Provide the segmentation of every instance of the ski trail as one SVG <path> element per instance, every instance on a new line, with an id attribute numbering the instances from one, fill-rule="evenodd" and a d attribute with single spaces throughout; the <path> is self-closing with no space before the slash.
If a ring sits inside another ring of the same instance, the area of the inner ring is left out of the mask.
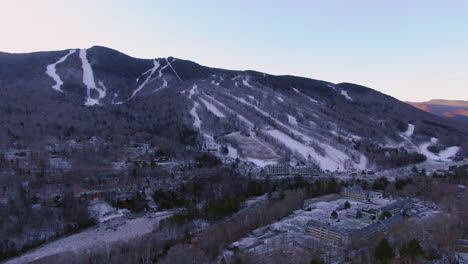
<path id="1" fill-rule="evenodd" d="M 192 99 L 192 96 L 198 94 L 198 85 L 196 84 L 194 84 L 192 88 L 189 90 L 189 94 L 188 98 L 191 99 Z"/>
<path id="2" fill-rule="evenodd" d="M 295 92 L 305 97 L 310 101 L 314 103 L 318 103 L 318 101 L 305 94 L 301 92 L 297 89 L 293 87 L 291 87 Z"/>
<path id="3" fill-rule="evenodd" d="M 95 82 L 92 68 L 87 58 L 87 50 L 85 49 L 81 49 L 79 53 L 80 58 L 82 63 L 83 75 L 83 82 L 85 85 L 87 89 L 87 98 L 85 104 L 87 106 L 99 105 L 99 100 L 105 97 L 106 95 L 106 89 L 102 84 L 101 87 L 96 86 Z M 91 95 L 91 90 L 95 90 L 98 94 L 98 98 L 92 98 Z"/>
<path id="4" fill-rule="evenodd" d="M 242 98 L 238 98 L 226 93 L 223 93 L 237 101 L 249 106 L 253 108 L 260 113 L 265 117 L 270 119 L 278 125 L 282 127 L 294 135 L 301 138 L 303 141 L 310 142 L 315 142 L 321 147 L 325 149 L 327 156 L 337 164 L 339 164 L 349 159 L 349 156 L 343 152 L 330 146 L 313 139 L 301 132 L 285 124 L 279 120 L 273 117 L 269 114 L 256 106 L 246 101 Z M 314 153 L 316 153 L 315 151 L 314 149 Z"/>
<path id="5" fill-rule="evenodd" d="M 182 80 L 171 64 L 168 60 L 169 59 L 165 58 L 166 61 L 169 66 L 178 78 L 181 82 Z M 174 58 L 173 63 L 175 60 Z"/>
<path id="6" fill-rule="evenodd" d="M 238 119 L 246 124 L 250 129 L 254 128 L 254 124 L 251 122 L 246 118 L 240 114 L 231 109 L 224 104 L 214 98 L 214 97 L 205 94 L 203 95 L 209 98 L 214 102 L 219 105 L 231 114 L 236 115 Z"/>
<path id="7" fill-rule="evenodd" d="M 194 104 L 192 108 L 189 113 L 191 114 L 194 119 L 194 121 L 193 126 L 198 129 L 198 130 L 202 135 L 205 139 L 207 141 L 214 141 L 213 137 L 202 131 L 201 126 L 202 122 L 198 115 L 197 111 L 196 111 L 199 106 L 200 108 L 200 104 L 196 102 L 194 102 Z"/>
<path id="8" fill-rule="evenodd" d="M 76 50 L 69 50 L 69 53 L 62 57 L 56 62 L 52 64 L 46 66 L 46 74 L 50 76 L 56 83 L 56 84 L 52 86 L 53 89 L 60 92 L 63 92 L 63 90 L 61 90 L 61 86 L 63 83 L 63 82 L 60 77 L 56 72 L 56 65 L 57 65 L 63 62 L 67 59 L 67 57 L 76 52 Z"/>
<path id="9" fill-rule="evenodd" d="M 413 124 L 408 124 L 408 128 L 407 129 L 404 133 L 405 136 L 410 137 L 413 135 L 415 127 Z"/>
<path id="10" fill-rule="evenodd" d="M 225 118 L 225 115 L 214 105 L 202 98 L 198 99 L 205 105 L 208 110 L 216 116 L 220 118 Z"/>
<path id="11" fill-rule="evenodd" d="M 140 90 L 144 88 L 144 87 L 148 82 L 149 80 L 157 69 L 158 69 L 160 65 L 158 61 L 157 60 L 153 60 L 153 64 L 154 64 L 152 68 L 147 71 L 143 74 L 141 75 L 143 75 L 148 72 L 149 72 L 149 74 L 148 76 L 142 84 L 134 91 L 129 99 L 133 98 Z"/>
<path id="12" fill-rule="evenodd" d="M 196 111 L 196 108 L 200 107 L 198 106 L 200 105 L 196 102 L 194 102 L 194 105 L 190 111 L 190 114 L 194 117 L 194 121 L 193 125 L 198 129 L 200 130 L 201 128 L 201 120 L 198 115 Z"/>

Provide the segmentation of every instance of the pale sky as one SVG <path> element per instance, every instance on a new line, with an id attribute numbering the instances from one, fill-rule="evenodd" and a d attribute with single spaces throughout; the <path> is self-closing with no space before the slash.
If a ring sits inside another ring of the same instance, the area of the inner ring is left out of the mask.
<path id="1" fill-rule="evenodd" d="M 468 100 L 468 0 L 291 0 L 287 1 L 275 0 L 196 0 L 190 1 L 166 0 L 0 0 L 0 51 L 15 53 L 76 48 L 86 48 L 96 45 L 106 46 L 140 58 L 174 57 L 191 60 L 206 66 L 240 70 L 250 69 L 277 75 L 289 74 L 334 82 L 351 82 L 367 86 L 402 100 L 421 101 L 437 98 L 446 99 Z"/>

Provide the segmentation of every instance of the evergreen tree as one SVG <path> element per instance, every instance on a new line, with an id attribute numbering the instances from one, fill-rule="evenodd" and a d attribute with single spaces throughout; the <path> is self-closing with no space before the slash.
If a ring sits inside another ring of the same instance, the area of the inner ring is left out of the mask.
<path id="1" fill-rule="evenodd" d="M 335 210 L 331 213 L 331 217 L 335 219 L 338 218 L 338 215 L 336 211 Z"/>
<path id="2" fill-rule="evenodd" d="M 383 263 L 385 263 L 389 260 L 393 258 L 394 256 L 393 248 L 390 245 L 388 241 L 388 239 L 382 239 L 379 243 L 375 250 L 374 255 L 377 260 Z"/>
<path id="3" fill-rule="evenodd" d="M 424 252 L 418 240 L 414 239 L 412 239 L 408 244 L 407 246 L 402 248 L 401 250 L 401 254 L 404 256 L 407 256 L 411 258 L 412 259 L 414 259 L 419 256 L 424 254 Z"/>
<path id="4" fill-rule="evenodd" d="M 351 206 L 349 202 L 350 201 L 346 201 L 344 205 L 344 208 L 347 209 L 351 207 Z"/>

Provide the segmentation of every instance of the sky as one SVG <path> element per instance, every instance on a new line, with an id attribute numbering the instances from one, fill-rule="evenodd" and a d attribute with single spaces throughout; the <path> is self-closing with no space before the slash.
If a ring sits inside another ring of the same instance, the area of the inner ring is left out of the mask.
<path id="1" fill-rule="evenodd" d="M 18 53 L 76 48 L 88 48 L 95 45 L 110 47 L 135 57 L 144 58 L 174 57 L 191 60 L 206 66 L 238 70 L 255 70 L 277 75 L 294 75 L 329 81 L 334 83 L 349 82 L 360 84 L 380 91 L 404 101 L 423 101 L 434 99 L 468 100 L 468 0 L 291 0 L 287 1 L 273 0 L 195 0 L 191 1 L 163 0 L 0 0 L 0 51 Z"/>

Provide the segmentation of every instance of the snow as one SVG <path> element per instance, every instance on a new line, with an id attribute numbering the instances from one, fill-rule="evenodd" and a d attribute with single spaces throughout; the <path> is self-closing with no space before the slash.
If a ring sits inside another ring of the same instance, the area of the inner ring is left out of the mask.
<path id="1" fill-rule="evenodd" d="M 247 95 L 247 98 L 248 96 L 250 100 L 251 99 L 253 101 L 255 101 L 255 97 L 251 95 Z"/>
<path id="2" fill-rule="evenodd" d="M 284 99 L 282 97 L 278 96 L 275 97 L 281 102 L 284 102 Z"/>
<path id="3" fill-rule="evenodd" d="M 459 150 L 461 148 L 457 146 L 452 146 L 440 151 L 438 154 L 436 154 L 428 150 L 428 147 L 438 143 L 438 139 L 436 138 L 431 138 L 430 142 L 426 142 L 418 146 L 421 153 L 427 157 L 427 159 L 434 160 L 439 160 L 448 161 L 450 157 L 454 156 Z"/>
<path id="4" fill-rule="evenodd" d="M 200 100 L 206 107 L 209 111 L 215 115 L 220 118 L 225 118 L 225 115 L 214 105 L 202 98 L 200 98 Z"/>
<path id="5" fill-rule="evenodd" d="M 278 130 L 268 130 L 267 133 L 281 142 L 288 148 L 292 151 L 297 151 L 303 158 L 307 160 L 309 155 L 316 160 L 320 164 L 318 164 L 322 169 L 335 170 L 343 165 L 327 157 L 320 156 L 312 147 L 303 144 L 294 139 L 289 136 Z"/>
<path id="6" fill-rule="evenodd" d="M 264 167 L 268 165 L 278 164 L 277 163 L 277 161 L 273 160 L 268 160 L 258 159 L 247 157 L 246 159 L 251 162 L 255 164 L 255 165 L 260 167 Z"/>
<path id="7" fill-rule="evenodd" d="M 305 97 L 310 101 L 314 103 L 318 103 L 318 101 L 310 97 L 309 96 L 304 94 L 297 89 L 293 87 L 291 87 L 295 92 Z"/>
<path id="8" fill-rule="evenodd" d="M 214 98 L 214 97 L 204 94 L 207 98 L 208 97 L 214 102 L 219 105 L 227 111 L 232 114 L 236 115 L 239 120 L 246 124 L 249 128 L 253 128 L 254 126 L 254 124 L 250 122 L 250 121 L 240 114 L 239 114 L 228 107 L 219 101 Z"/>
<path id="9" fill-rule="evenodd" d="M 282 122 L 268 114 L 268 113 L 260 109 L 256 106 L 247 102 L 242 98 L 238 98 L 229 94 L 225 94 L 236 100 L 252 107 L 258 112 L 275 122 L 278 125 L 284 128 L 296 136 L 301 137 L 303 141 L 314 142 L 324 149 L 327 157 L 323 157 L 319 155 L 315 151 L 312 147 L 307 146 L 291 138 L 282 132 L 277 130 L 266 131 L 268 132 L 275 131 L 272 136 L 276 137 L 288 147 L 291 148 L 289 143 L 293 142 L 294 147 L 293 150 L 297 150 L 306 159 L 308 159 L 308 155 L 310 152 L 312 158 L 316 159 L 322 169 L 336 170 L 338 168 L 344 169 L 344 165 L 345 161 L 350 160 L 349 156 L 343 152 L 323 143 L 314 140 L 310 137 L 299 131 L 293 128 L 282 123 Z M 283 135 L 287 137 L 283 137 Z"/>
<path id="10" fill-rule="evenodd" d="M 161 220 L 171 215 L 174 212 L 166 211 L 164 212 L 160 212 L 157 217 L 151 218 L 144 217 L 131 220 L 124 222 L 114 230 L 108 228 L 108 225 L 102 224 L 94 228 L 90 228 L 79 233 L 64 237 L 43 245 L 16 258 L 11 259 L 4 263 L 12 264 L 27 263 L 31 263 L 43 258 L 54 255 L 63 254 L 67 252 L 73 252 L 78 254 L 92 248 L 106 246 L 121 241 L 128 241 L 152 232 L 158 225 Z"/>
<path id="11" fill-rule="evenodd" d="M 347 99 L 351 101 L 353 101 L 353 99 L 348 95 L 347 91 L 343 90 L 341 90 L 341 95 L 342 95 Z"/>
<path id="12" fill-rule="evenodd" d="M 411 137 L 413 135 L 415 127 L 413 124 L 408 124 L 408 128 L 407 129 L 404 133 L 407 137 Z"/>
<path id="13" fill-rule="evenodd" d="M 238 150 L 230 145 L 228 145 L 227 148 L 228 148 L 228 152 L 227 156 L 230 158 L 231 158 L 235 159 L 239 157 Z"/>
<path id="14" fill-rule="evenodd" d="M 248 86 L 246 87 L 252 88 L 252 86 L 248 81 L 244 79 L 245 80 L 242 80 L 243 85 Z"/>
<path id="15" fill-rule="evenodd" d="M 446 149 L 439 152 L 439 156 L 443 159 L 449 159 L 447 158 L 451 157 L 455 156 L 460 149 L 461 148 L 456 146 L 452 146 L 447 148 Z"/>
<path id="16" fill-rule="evenodd" d="M 188 96 L 190 100 L 193 97 L 191 96 L 198 94 L 198 85 L 196 84 L 195 83 L 189 91 L 189 96 Z"/>
<path id="17" fill-rule="evenodd" d="M 178 74 L 175 70 L 172 65 L 168 60 L 169 59 L 165 58 L 166 61 L 169 66 L 181 82 L 182 80 Z M 172 62 L 173 62 L 177 59 L 174 58 Z"/>
<path id="18" fill-rule="evenodd" d="M 107 203 L 103 201 L 97 201 L 90 205 L 88 209 L 91 216 L 97 220 L 102 223 L 102 222 L 115 218 L 124 216 L 125 211 L 123 210 L 118 210 L 114 208 Z"/>
<path id="19" fill-rule="evenodd" d="M 355 165 L 355 169 L 362 170 L 363 170 L 367 169 L 368 161 L 367 157 L 365 155 L 361 154 L 360 155 L 360 161 L 359 163 Z"/>
<path id="20" fill-rule="evenodd" d="M 194 117 L 194 121 L 193 125 L 200 130 L 201 128 L 201 120 L 198 115 L 196 111 L 196 108 L 200 107 L 198 106 L 200 105 L 196 102 L 194 102 L 194 106 L 193 107 L 190 111 L 190 114 Z"/>
<path id="21" fill-rule="evenodd" d="M 134 97 L 140 90 L 144 88 L 144 87 L 148 82 L 154 73 L 159 67 L 160 65 L 158 61 L 157 60 L 153 60 L 153 67 L 144 73 L 143 74 L 143 75 L 149 72 L 149 74 L 143 83 L 134 91 L 133 92 L 130 98 L 130 99 Z"/>
<path id="22" fill-rule="evenodd" d="M 87 98 L 85 104 L 87 106 L 99 105 L 99 100 L 105 97 L 106 95 L 106 90 L 104 86 L 98 87 L 95 82 L 92 68 L 87 58 L 87 50 L 85 49 L 81 49 L 79 53 L 80 58 L 82 63 L 83 75 L 83 82 L 85 85 L 87 89 Z M 98 98 L 92 98 L 91 95 L 91 90 L 96 90 L 98 93 Z"/>
<path id="23" fill-rule="evenodd" d="M 289 124 L 294 125 L 292 126 L 296 126 L 298 125 L 297 120 L 294 116 L 288 114 L 288 116 L 287 114 Z"/>
<path id="24" fill-rule="evenodd" d="M 59 91 L 59 92 L 63 92 L 63 90 L 61 90 L 61 86 L 63 83 L 63 82 L 60 77 L 56 72 L 56 65 L 57 65 L 65 61 L 70 55 L 75 53 L 77 51 L 75 50 L 69 50 L 69 53 L 59 59 L 59 60 L 52 64 L 46 66 L 46 74 L 50 76 L 56 83 L 56 84 L 52 86 L 53 89 Z"/>

